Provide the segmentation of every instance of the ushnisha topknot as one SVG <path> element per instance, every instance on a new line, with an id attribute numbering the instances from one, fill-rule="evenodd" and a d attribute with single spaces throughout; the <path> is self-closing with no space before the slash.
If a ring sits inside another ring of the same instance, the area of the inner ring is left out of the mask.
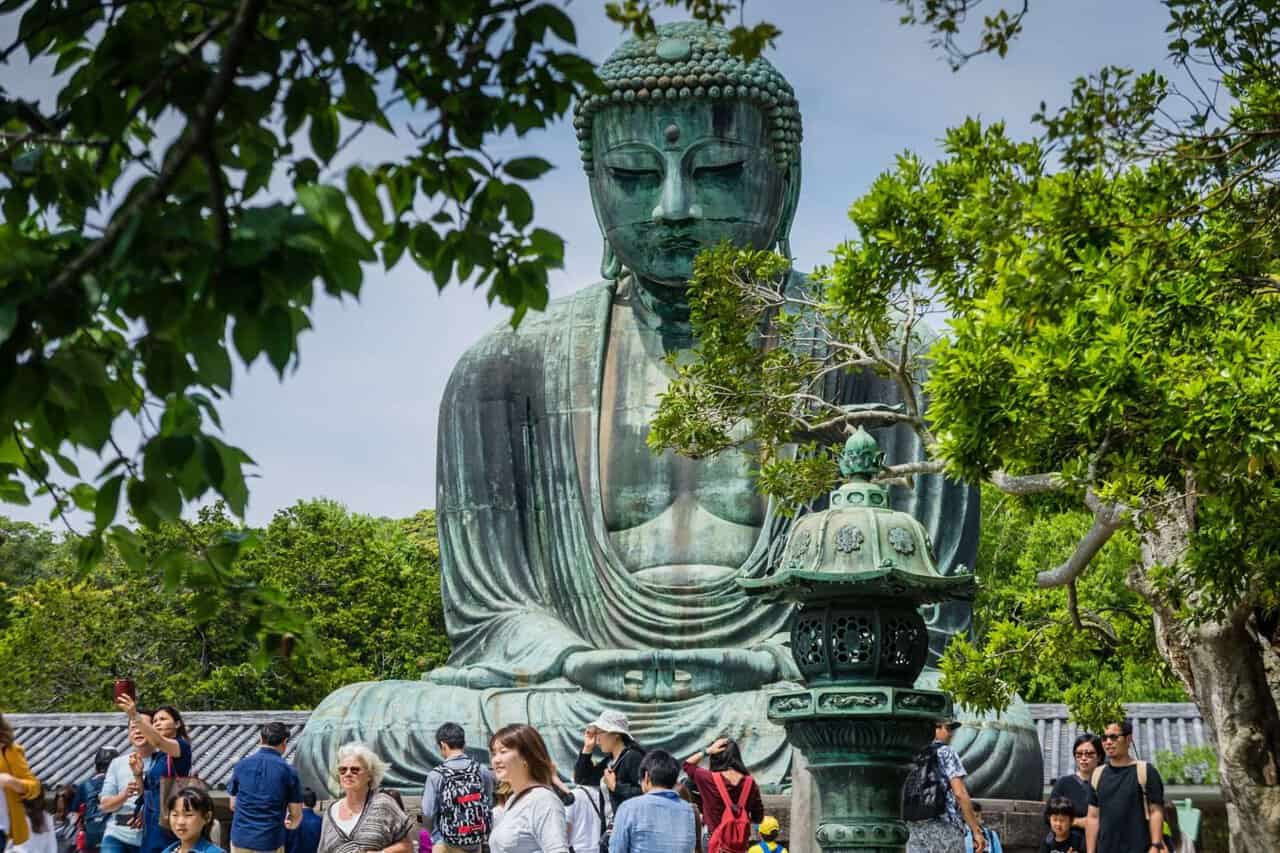
<path id="1" fill-rule="evenodd" d="M 593 168 L 592 127 L 595 113 L 609 104 L 687 100 L 736 100 L 758 104 L 765 114 L 771 143 L 778 166 L 785 169 L 800 158 L 801 118 L 793 88 L 763 56 L 748 63 L 729 53 L 730 35 L 724 28 L 697 22 L 684 22 L 659 25 L 654 34 L 624 42 L 597 71 L 608 93 L 585 96 L 575 107 L 574 123 L 584 167 L 589 174 Z"/>

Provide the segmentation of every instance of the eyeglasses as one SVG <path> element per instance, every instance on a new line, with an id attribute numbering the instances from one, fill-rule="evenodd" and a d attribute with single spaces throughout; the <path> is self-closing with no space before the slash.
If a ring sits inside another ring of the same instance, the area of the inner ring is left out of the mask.
<path id="1" fill-rule="evenodd" d="M 1097 753 L 1092 750 L 1082 750 L 1080 751 L 1076 751 L 1074 754 L 1076 758 L 1097 758 Z"/>
<path id="2" fill-rule="evenodd" d="M 1101 734 L 1101 740 L 1106 741 L 1116 741 L 1121 739 L 1125 735 L 1119 734 Z"/>
<path id="3" fill-rule="evenodd" d="M 338 766 L 337 771 L 338 775 L 358 775 L 363 772 L 364 768 L 359 766 Z"/>

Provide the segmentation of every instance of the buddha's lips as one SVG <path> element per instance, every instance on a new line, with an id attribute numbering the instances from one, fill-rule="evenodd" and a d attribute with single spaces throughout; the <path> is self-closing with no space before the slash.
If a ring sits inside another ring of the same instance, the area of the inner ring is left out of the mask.
<path id="1" fill-rule="evenodd" d="M 692 250 L 699 248 L 700 244 L 696 239 L 685 237 L 669 237 L 659 240 L 659 247 L 669 251 Z"/>

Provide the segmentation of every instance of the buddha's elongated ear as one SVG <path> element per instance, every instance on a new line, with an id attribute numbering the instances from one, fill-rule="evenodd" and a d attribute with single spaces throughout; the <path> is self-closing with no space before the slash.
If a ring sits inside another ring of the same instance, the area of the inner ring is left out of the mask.
<path id="1" fill-rule="evenodd" d="M 605 232 L 604 223 L 600 208 L 593 176 L 589 173 L 589 188 L 593 209 L 601 235 L 603 246 L 603 251 L 600 271 L 603 278 L 614 282 L 621 276 L 622 266 Z"/>
<path id="2" fill-rule="evenodd" d="M 790 243 L 790 234 L 798 206 L 801 180 L 801 167 L 798 155 L 789 165 L 785 177 L 786 185 L 784 190 L 782 210 L 774 242 L 775 249 L 788 260 L 792 259 Z"/>

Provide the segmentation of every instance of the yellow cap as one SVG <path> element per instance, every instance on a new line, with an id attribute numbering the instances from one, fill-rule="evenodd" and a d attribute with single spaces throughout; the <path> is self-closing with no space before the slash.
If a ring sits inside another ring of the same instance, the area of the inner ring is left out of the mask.
<path id="1" fill-rule="evenodd" d="M 766 834 L 776 832 L 780 829 L 778 820 L 772 816 L 765 816 L 761 821 L 759 825 L 759 833 Z"/>

